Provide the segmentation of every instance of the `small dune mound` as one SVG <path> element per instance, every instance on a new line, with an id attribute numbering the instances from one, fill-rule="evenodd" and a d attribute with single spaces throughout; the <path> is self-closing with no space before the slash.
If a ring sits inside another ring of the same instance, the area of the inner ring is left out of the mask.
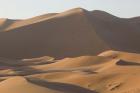
<path id="1" fill-rule="evenodd" d="M 54 63 L 46 65 L 42 65 L 33 67 L 34 68 L 41 69 L 56 68 L 69 68 L 84 67 L 91 66 L 95 65 L 102 64 L 110 60 L 109 58 L 97 56 L 79 56 L 81 57 L 69 58 L 65 58 Z"/>
<path id="2" fill-rule="evenodd" d="M 110 51 L 106 51 L 99 54 L 98 56 L 102 56 L 111 58 L 116 59 L 121 59 L 127 61 L 129 61 L 132 62 L 130 61 L 135 62 L 139 62 L 140 58 L 140 54 L 135 53 L 131 53 L 119 51 L 115 51 L 109 50 Z"/>
<path id="3" fill-rule="evenodd" d="M 25 62 L 27 61 L 29 62 L 40 61 L 53 61 L 55 59 L 53 57 L 45 56 L 36 58 L 26 59 L 22 59 L 22 61 L 26 61 Z"/>
<path id="4" fill-rule="evenodd" d="M 89 66 L 99 64 L 103 62 L 104 61 L 108 60 L 108 59 L 104 57 L 92 56 L 79 56 L 81 57 L 70 58 L 66 58 L 61 60 L 54 64 L 58 64 L 59 66 L 68 67 L 76 67 Z"/>
<path id="5" fill-rule="evenodd" d="M 109 50 L 110 51 L 106 51 L 98 55 L 99 56 L 103 56 L 111 58 L 117 58 L 119 55 L 120 54 L 119 51 L 115 51 Z"/>
<path id="6" fill-rule="evenodd" d="M 60 92 L 56 92 L 52 90 L 51 92 L 51 90 L 41 86 L 34 84 L 33 84 L 28 81 L 23 77 L 15 76 L 17 77 L 13 77 L 8 79 L 1 82 L 0 83 L 0 91 L 3 93 L 58 93 Z"/>

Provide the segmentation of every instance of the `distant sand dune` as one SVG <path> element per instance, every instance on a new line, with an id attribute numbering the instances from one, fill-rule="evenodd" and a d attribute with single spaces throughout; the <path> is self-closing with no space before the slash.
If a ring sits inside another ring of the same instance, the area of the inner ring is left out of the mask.
<path id="1" fill-rule="evenodd" d="M 61 14 L 57 14 L 55 17 L 38 22 L 25 26 L 20 27 L 10 30 L 7 32 L 0 33 L 0 44 L 1 42 L 0 55 L 1 57 L 14 58 L 30 58 L 35 57 L 49 55 L 47 56 L 52 56 L 56 58 L 60 58 L 84 55 L 93 55 L 101 52 L 104 50 L 109 49 L 109 47 L 96 33 L 91 25 L 88 21 L 82 9 L 75 9 L 68 11 L 64 12 Z M 14 51 L 14 56 L 13 54 Z"/>

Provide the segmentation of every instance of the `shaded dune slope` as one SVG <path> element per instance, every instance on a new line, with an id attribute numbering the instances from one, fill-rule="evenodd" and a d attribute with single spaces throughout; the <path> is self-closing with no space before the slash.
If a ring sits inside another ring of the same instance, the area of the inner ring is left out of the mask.
<path id="1" fill-rule="evenodd" d="M 139 22 L 137 21 L 140 17 L 127 19 L 123 18 L 119 18 L 108 13 L 101 11 L 96 10 L 94 11 L 88 11 L 80 8 L 76 8 L 74 9 L 60 13 L 55 13 L 38 16 L 30 19 L 10 23 L 9 26 L 4 27 L 3 31 L 5 32 L 1 33 L 0 34 L 0 42 L 1 46 L 0 51 L 0 56 L 10 58 L 28 58 L 46 56 L 46 55 L 55 57 L 57 58 L 72 57 L 84 55 L 95 55 L 109 49 L 130 52 L 136 52 L 136 53 L 140 52 L 140 44 L 138 43 L 140 39 L 140 31 Z"/>
<path id="2" fill-rule="evenodd" d="M 128 62 L 121 60 L 116 63 L 117 65 L 126 66 L 140 66 L 140 63 L 132 62 Z"/>
<path id="3" fill-rule="evenodd" d="M 88 22 L 83 10 L 78 8 L 79 9 L 75 9 L 59 14 L 52 18 L 45 21 L 38 22 L 33 24 L 14 29 L 6 32 L 0 33 L 0 41 L 1 45 L 0 52 L 0 56 L 10 58 L 28 58 L 42 56 L 47 55 L 52 56 L 56 58 L 62 58 L 70 56 L 90 55 L 93 55 L 105 50 L 109 48 L 104 41 L 100 39 L 92 27 Z"/>
<path id="4" fill-rule="evenodd" d="M 48 14 L 42 15 L 31 18 L 19 21 L 12 23 L 14 24 L 8 25 L 10 26 L 6 28 L 5 31 L 17 28 L 29 25 L 42 21 L 43 21 L 50 18 L 58 13 L 50 13 Z"/>
<path id="5" fill-rule="evenodd" d="M 140 35 L 140 31 L 139 31 L 140 29 L 138 19 L 140 19 L 139 17 L 137 18 L 128 18 L 130 19 L 123 18 L 119 18 L 103 11 L 101 11 L 95 10 L 97 11 L 93 11 L 89 13 L 87 13 L 88 19 L 89 17 L 90 22 L 95 30 L 99 37 L 103 39 L 111 48 L 111 49 L 115 50 L 131 52 L 139 53 L 140 51 L 140 44 L 136 42 L 139 42 L 140 38 L 139 39 Z"/>
<path id="6" fill-rule="evenodd" d="M 16 20 L 6 19 L 0 19 L 0 32 L 5 30 L 10 26 L 16 22 L 20 20 Z"/>

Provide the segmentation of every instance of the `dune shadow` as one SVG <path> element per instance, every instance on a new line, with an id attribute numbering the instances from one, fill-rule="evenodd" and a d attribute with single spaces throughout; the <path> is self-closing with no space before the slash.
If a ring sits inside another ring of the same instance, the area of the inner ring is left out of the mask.
<path id="1" fill-rule="evenodd" d="M 140 63 L 133 62 L 123 61 L 125 60 L 120 60 L 115 64 L 122 66 L 140 66 Z"/>
<path id="2" fill-rule="evenodd" d="M 87 89 L 82 87 L 71 84 L 62 83 L 56 82 L 50 82 L 43 80 L 37 79 L 33 78 L 35 79 L 31 78 L 33 79 L 29 78 L 28 77 L 28 81 L 35 84 L 45 87 L 55 90 L 60 91 L 64 93 L 98 93 L 92 90 Z"/>
<path id="3" fill-rule="evenodd" d="M 0 30 L 5 30 L 7 28 L 17 20 L 13 20 L 7 19 L 0 28 Z"/>

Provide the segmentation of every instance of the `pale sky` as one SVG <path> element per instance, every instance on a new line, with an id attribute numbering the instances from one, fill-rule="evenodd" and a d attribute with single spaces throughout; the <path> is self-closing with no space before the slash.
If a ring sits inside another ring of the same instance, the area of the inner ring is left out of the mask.
<path id="1" fill-rule="evenodd" d="M 119 17 L 131 17 L 140 16 L 140 0 L 0 0 L 0 18 L 20 19 L 30 18 L 31 17 L 43 14 L 55 12 L 61 12 L 72 8 L 79 7 L 84 8 L 88 10 L 103 10 Z"/>

